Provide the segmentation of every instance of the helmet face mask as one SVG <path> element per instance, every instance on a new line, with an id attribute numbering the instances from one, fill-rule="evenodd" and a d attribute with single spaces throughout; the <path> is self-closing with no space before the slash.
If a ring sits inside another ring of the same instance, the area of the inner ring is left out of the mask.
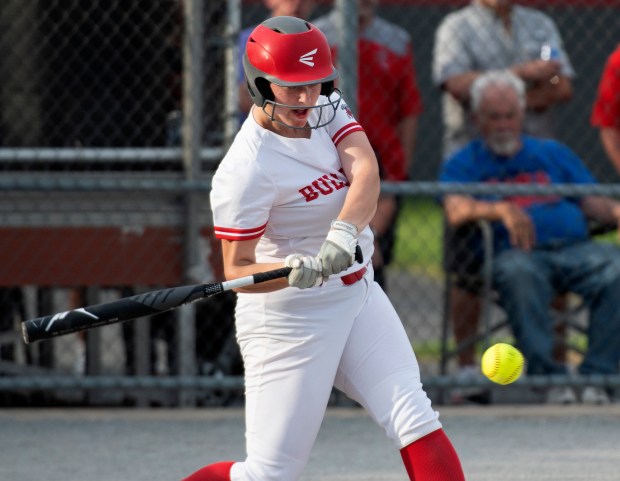
<path id="1" fill-rule="evenodd" d="M 298 18 L 281 16 L 268 19 L 256 27 L 249 37 L 243 58 L 243 65 L 249 93 L 255 105 L 262 108 L 272 121 L 276 121 L 273 117 L 276 108 L 305 108 L 319 109 L 319 121 L 313 126 L 307 126 L 301 128 L 316 128 L 326 125 L 335 117 L 335 113 L 341 98 L 340 92 L 334 89 L 334 81 L 339 75 L 333 65 L 329 45 L 323 33 L 310 23 Z M 285 87 L 298 86 L 321 83 L 321 95 L 328 97 L 328 102 L 311 107 L 280 104 L 275 99 L 269 83 Z M 331 116 L 323 117 L 323 108 L 332 109 Z M 337 92 L 337 99 L 331 100 L 332 92 Z M 266 109 L 268 105 L 272 106 L 270 115 Z M 289 127 L 298 128 L 290 125 L 284 124 Z"/>
<path id="2" fill-rule="evenodd" d="M 328 102 L 312 106 L 302 105 L 290 105 L 277 102 L 274 100 L 265 99 L 262 108 L 263 111 L 271 121 L 292 129 L 317 129 L 325 126 L 334 120 L 338 107 L 342 98 L 341 93 L 338 89 L 333 89 L 332 94 L 327 97 Z M 276 108 L 299 109 L 305 109 L 317 112 L 317 117 L 315 121 L 312 113 L 306 125 L 301 127 L 292 125 L 275 118 Z M 271 112 L 268 112 L 269 105 L 270 107 Z"/>

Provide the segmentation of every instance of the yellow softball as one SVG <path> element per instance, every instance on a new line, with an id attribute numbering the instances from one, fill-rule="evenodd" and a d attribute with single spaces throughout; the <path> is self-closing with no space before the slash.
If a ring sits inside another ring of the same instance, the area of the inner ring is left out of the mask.
<path id="1" fill-rule="evenodd" d="M 481 369 L 483 374 L 493 382 L 504 385 L 509 384 L 517 380 L 520 376 L 523 370 L 524 362 L 524 358 L 521 352 L 510 344 L 502 343 L 497 343 L 486 350 L 483 355 L 481 361 Z"/>

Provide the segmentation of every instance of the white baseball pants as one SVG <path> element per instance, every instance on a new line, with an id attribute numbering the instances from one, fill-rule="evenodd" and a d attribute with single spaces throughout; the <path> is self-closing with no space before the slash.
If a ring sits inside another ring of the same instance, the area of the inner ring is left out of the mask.
<path id="1" fill-rule="evenodd" d="M 319 288 L 303 290 L 292 288 L 266 294 L 244 294 L 239 296 L 237 307 L 237 333 L 245 365 L 246 399 L 246 431 L 247 457 L 245 461 L 234 464 L 231 471 L 231 481 L 294 481 L 299 478 L 307 462 L 324 416 L 333 385 L 363 406 L 399 449 L 441 427 L 438 417 L 422 387 L 418 363 L 399 317 L 379 285 L 374 283 L 371 268 L 362 281 L 345 287 L 339 279 L 332 279 Z"/>

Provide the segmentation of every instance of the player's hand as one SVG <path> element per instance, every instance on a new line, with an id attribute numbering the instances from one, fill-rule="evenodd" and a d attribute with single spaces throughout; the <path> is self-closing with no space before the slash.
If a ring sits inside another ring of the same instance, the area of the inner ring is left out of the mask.
<path id="1" fill-rule="evenodd" d="M 293 268 L 287 278 L 290 286 L 302 289 L 314 287 L 321 285 L 323 280 L 321 273 L 322 273 L 322 267 L 320 259 L 308 256 L 304 256 L 297 254 L 293 254 L 286 257 L 284 263 L 286 267 Z"/>
<path id="2" fill-rule="evenodd" d="M 338 220 L 332 222 L 331 228 L 319 252 L 318 257 L 321 260 L 323 269 L 322 273 L 323 279 L 327 279 L 331 275 L 340 273 L 352 266 L 355 259 L 355 252 L 357 245 L 357 227 L 350 223 Z"/>

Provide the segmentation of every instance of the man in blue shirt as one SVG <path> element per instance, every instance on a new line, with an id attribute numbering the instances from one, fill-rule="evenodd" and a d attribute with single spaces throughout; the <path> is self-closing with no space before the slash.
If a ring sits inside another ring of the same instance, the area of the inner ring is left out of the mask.
<path id="1" fill-rule="evenodd" d="M 590 310 L 589 348 L 579 368 L 581 374 L 617 374 L 620 360 L 620 310 L 616 301 L 620 290 L 620 250 L 616 245 L 592 242 L 588 235 L 588 219 L 617 224 L 620 220 L 620 202 L 597 196 L 574 198 L 544 195 L 496 196 L 470 196 L 450 193 L 443 198 L 448 225 L 455 227 L 481 219 L 493 222 L 495 246 L 493 268 L 493 284 L 500 297 L 500 303 L 507 313 L 518 344 L 526 357 L 530 374 L 564 374 L 567 368 L 553 360 L 553 321 L 550 315 L 549 306 L 557 291 L 572 291 L 582 295 Z M 544 184 L 568 183 L 591 184 L 597 182 L 578 157 L 567 147 L 554 140 L 532 138 L 521 133 L 525 109 L 525 87 L 523 81 L 508 71 L 490 71 L 477 78 L 471 89 L 472 110 L 481 136 L 455 153 L 443 166 L 440 180 L 447 182 L 474 182 Z M 608 403 L 607 392 L 589 386 L 582 393 L 583 402 Z"/>

